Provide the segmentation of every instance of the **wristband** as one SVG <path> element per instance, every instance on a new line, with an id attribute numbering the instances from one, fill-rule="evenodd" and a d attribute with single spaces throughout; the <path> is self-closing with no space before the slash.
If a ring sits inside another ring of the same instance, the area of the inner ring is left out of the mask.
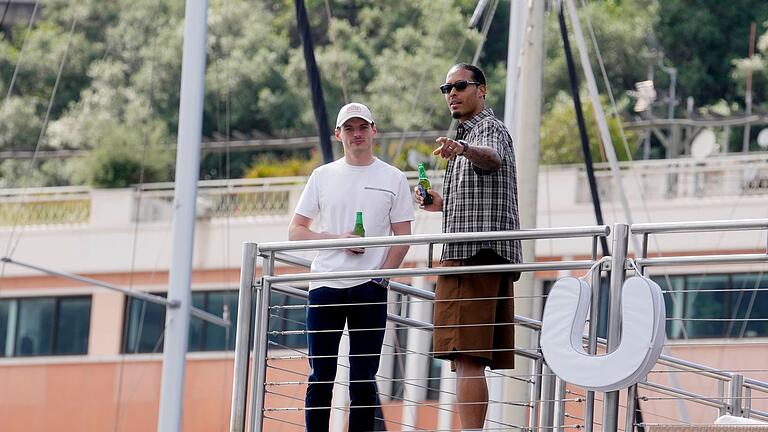
<path id="1" fill-rule="evenodd" d="M 389 282 L 390 282 L 388 278 L 384 278 L 378 277 L 380 278 L 375 278 L 371 279 L 371 281 L 385 288 L 386 288 L 389 286 Z"/>
<path id="2" fill-rule="evenodd" d="M 465 155 L 468 150 L 470 146 L 468 142 L 464 140 L 458 140 L 457 142 L 461 144 L 463 147 L 462 153 L 458 154 L 461 156 Z"/>

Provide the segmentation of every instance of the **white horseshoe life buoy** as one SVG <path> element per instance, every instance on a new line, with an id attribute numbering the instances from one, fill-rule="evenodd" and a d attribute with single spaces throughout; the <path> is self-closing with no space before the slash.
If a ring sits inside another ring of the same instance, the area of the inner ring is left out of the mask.
<path id="1" fill-rule="evenodd" d="M 665 325 L 666 315 L 663 294 L 658 284 L 645 277 L 630 277 L 622 285 L 622 309 L 621 340 L 619 346 L 613 351 L 604 355 L 590 355 L 584 350 L 582 342 L 584 327 L 589 310 L 591 286 L 581 279 L 567 277 L 559 280 L 554 284 L 547 299 L 542 320 L 541 339 L 541 349 L 547 364 L 557 376 L 565 381 L 590 390 L 603 392 L 614 391 L 629 387 L 643 379 L 658 360 L 665 342 Z"/>

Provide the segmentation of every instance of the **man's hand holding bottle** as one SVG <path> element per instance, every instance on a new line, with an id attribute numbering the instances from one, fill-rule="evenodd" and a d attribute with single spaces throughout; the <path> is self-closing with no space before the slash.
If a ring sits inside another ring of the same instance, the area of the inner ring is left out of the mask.
<path id="1" fill-rule="evenodd" d="M 432 204 L 424 204 L 424 198 L 420 190 L 418 184 L 414 189 L 414 199 L 421 209 L 428 211 L 437 212 L 442 211 L 443 205 L 443 200 L 442 196 L 432 189 L 428 189 L 426 192 L 432 197 Z"/>

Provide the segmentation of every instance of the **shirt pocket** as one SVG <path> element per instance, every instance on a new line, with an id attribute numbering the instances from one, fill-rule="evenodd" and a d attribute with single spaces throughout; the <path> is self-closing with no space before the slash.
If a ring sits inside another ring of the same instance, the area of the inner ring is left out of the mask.
<path id="1" fill-rule="evenodd" d="M 364 216 L 364 223 L 366 227 L 366 234 L 372 236 L 380 236 L 389 234 L 391 227 L 390 213 L 396 197 L 396 192 L 386 187 L 370 185 L 364 187 L 366 200 L 365 204 L 366 212 Z"/>

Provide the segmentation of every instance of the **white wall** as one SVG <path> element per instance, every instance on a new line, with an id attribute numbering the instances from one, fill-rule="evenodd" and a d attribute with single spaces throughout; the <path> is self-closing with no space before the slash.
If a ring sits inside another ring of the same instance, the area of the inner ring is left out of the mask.
<path id="1" fill-rule="evenodd" d="M 57 270 L 76 273 L 122 272 L 132 269 L 139 271 L 167 271 L 172 253 L 171 236 L 171 220 L 133 222 L 137 203 L 157 206 L 159 201 L 137 200 L 133 189 L 90 190 L 91 211 L 89 221 L 84 224 L 0 227 L 0 254 L 13 250 L 12 258 Z M 768 218 L 768 192 L 737 195 L 742 173 L 733 178 L 718 177 L 721 173 L 741 170 L 747 172 L 742 158 L 717 161 L 709 171 L 697 177 L 690 173 L 691 167 L 678 160 L 669 162 L 637 163 L 623 174 L 634 223 L 757 218 Z M 193 266 L 197 269 L 239 268 L 242 246 L 245 241 L 262 242 L 285 241 L 292 208 L 281 215 L 198 219 Z M 539 180 L 538 227 L 562 227 L 596 225 L 583 170 L 576 166 L 542 167 Z M 659 236 L 651 244 L 651 249 L 665 252 L 723 250 L 753 250 L 767 247 L 765 233 L 754 232 Z M 539 256 L 586 256 L 591 250 L 591 239 L 539 240 L 536 249 Z M 413 229 L 414 234 L 439 233 L 441 229 L 440 214 L 416 210 L 417 217 Z M 610 199 L 610 191 L 602 205 L 606 224 L 628 221 L 618 201 Z M 677 172 L 689 172 L 678 179 L 677 197 L 664 196 L 668 176 Z M 703 175 L 721 180 L 698 195 L 692 191 L 696 188 L 687 183 L 701 180 Z M 7 276 L 32 275 L 34 271 L 7 264 L 3 272 Z M 416 246 L 409 253 L 408 260 L 425 261 L 427 246 Z M 280 187 L 272 180 L 249 187 L 273 191 Z M 610 179 L 606 171 L 598 171 L 600 186 L 610 188 Z M 294 182 L 290 187 L 289 204 L 294 203 L 301 188 Z M 762 163 L 765 156 L 760 156 L 751 162 Z M 439 259 L 439 247 L 433 255 Z"/>

